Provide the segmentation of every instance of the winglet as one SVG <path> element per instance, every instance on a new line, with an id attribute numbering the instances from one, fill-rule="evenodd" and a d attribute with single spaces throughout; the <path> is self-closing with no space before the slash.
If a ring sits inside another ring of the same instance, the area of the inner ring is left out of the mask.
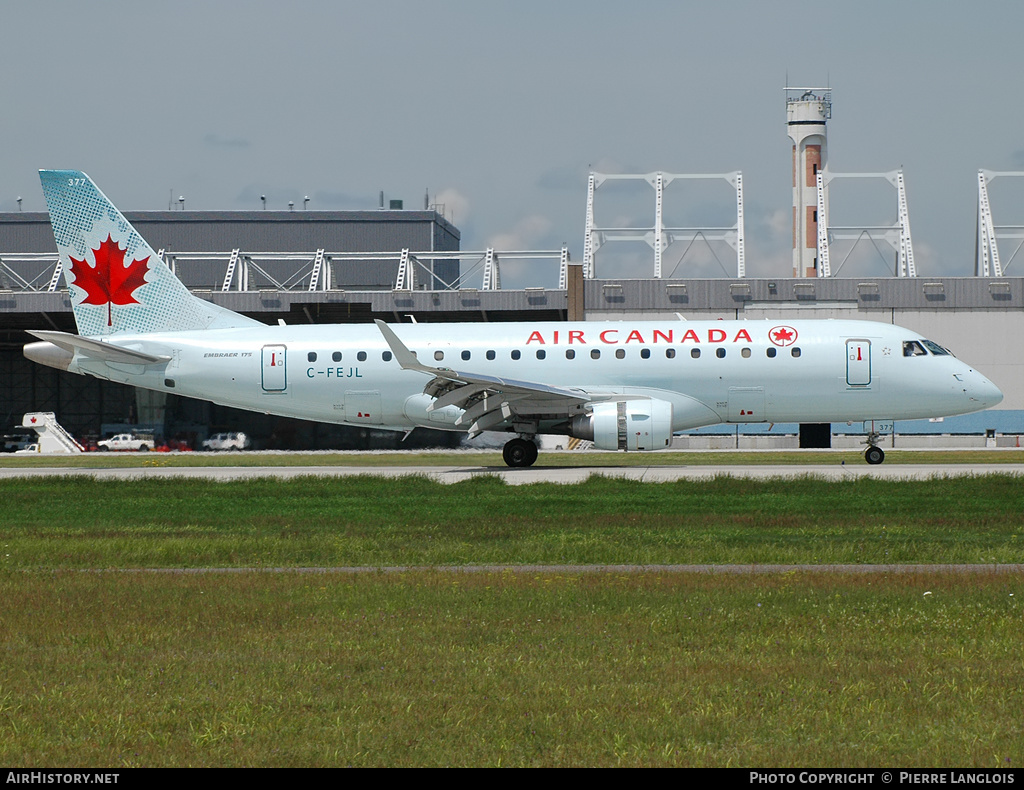
<path id="1" fill-rule="evenodd" d="M 416 356 L 397 336 L 387 323 L 379 319 L 374 319 L 377 326 L 402 369 L 416 370 L 429 373 L 436 373 L 436 369 L 426 366 L 419 362 Z"/>

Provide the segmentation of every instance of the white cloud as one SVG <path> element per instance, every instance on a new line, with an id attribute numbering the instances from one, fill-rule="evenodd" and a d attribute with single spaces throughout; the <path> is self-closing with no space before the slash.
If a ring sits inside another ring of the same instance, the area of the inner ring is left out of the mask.
<path id="1" fill-rule="evenodd" d="M 768 214 L 763 220 L 764 224 L 770 231 L 774 237 L 784 239 L 791 238 L 793 221 L 792 216 L 793 216 L 792 209 L 779 209 Z"/>
<path id="2" fill-rule="evenodd" d="M 487 245 L 497 250 L 520 250 L 533 249 L 552 230 L 552 222 L 546 217 L 539 215 L 531 215 L 519 220 L 511 230 L 490 236 Z"/>
<path id="3" fill-rule="evenodd" d="M 471 213 L 470 201 L 455 188 L 447 188 L 440 191 L 431 197 L 431 203 L 438 205 L 438 211 L 447 219 L 458 227 L 466 222 Z"/>

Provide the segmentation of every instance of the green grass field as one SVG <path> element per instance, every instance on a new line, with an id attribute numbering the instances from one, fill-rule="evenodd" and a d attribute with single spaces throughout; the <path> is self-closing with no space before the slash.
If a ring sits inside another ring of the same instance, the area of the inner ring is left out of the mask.
<path id="1" fill-rule="evenodd" d="M 580 485 L 539 484 L 512 487 L 486 476 L 447 486 L 418 476 L 387 480 L 376 477 L 269 479 L 227 482 L 157 479 L 101 481 L 86 477 L 0 480 L 2 568 L 288 567 L 494 564 L 889 563 L 1024 563 L 1024 485 L 1019 477 L 997 475 L 901 482 L 863 478 L 830 483 L 812 479 L 758 480 L 729 478 L 657 484 L 595 477 Z"/>
<path id="2" fill-rule="evenodd" d="M 928 563 L 1019 563 L 1024 501 L 1020 477 L 992 476 L 913 482 L 719 479 L 656 484 L 597 478 L 580 485 L 507 486 L 493 477 L 447 486 L 416 477 L 387 481 L 369 476 L 218 483 L 200 480 L 99 481 L 76 477 L 0 481 L 0 763 L 12 766 L 741 766 L 1017 766 L 1024 757 L 1021 580 L 1017 574 L 929 572 Z M 807 571 L 768 575 L 583 572 L 454 572 L 444 567 L 477 564 L 833 563 L 920 563 L 914 574 L 834 574 Z M 406 573 L 138 572 L 142 569 L 357 567 L 426 566 Z"/>

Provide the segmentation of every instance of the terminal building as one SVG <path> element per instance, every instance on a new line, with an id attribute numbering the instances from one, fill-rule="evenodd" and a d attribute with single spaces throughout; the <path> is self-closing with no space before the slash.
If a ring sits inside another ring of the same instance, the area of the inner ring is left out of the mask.
<path id="1" fill-rule="evenodd" d="M 897 324 L 915 330 L 977 366 L 1006 396 L 997 409 L 936 422 L 920 421 L 894 426 L 898 434 L 959 434 L 996 446 L 1016 446 L 1024 429 L 1024 356 L 1015 341 L 1024 336 L 1024 278 L 1005 276 L 996 239 L 1015 233 L 994 225 L 985 185 L 1000 173 L 979 172 L 978 255 L 973 276 L 927 277 L 916 272 L 903 173 L 843 174 L 829 171 L 825 133 L 832 106 L 829 89 L 787 89 L 787 130 L 793 142 L 793 270 L 778 278 L 746 277 L 741 174 L 592 174 L 589 180 L 583 261 L 571 262 L 567 251 L 461 251 L 459 230 L 434 209 L 357 211 L 125 212 L 126 216 L 196 295 L 268 323 L 341 325 L 382 319 L 391 322 L 738 319 L 783 321 L 811 318 L 863 319 Z M 86 441 L 133 427 L 194 445 L 216 432 L 244 431 L 262 448 L 314 449 L 458 445 L 461 435 L 417 430 L 404 444 L 401 435 L 261 415 L 176 396 L 150 393 L 33 364 L 21 355 L 30 329 L 76 330 L 48 218 L 45 213 L 0 213 L 0 431 L 7 432 L 28 412 L 52 412 L 72 434 Z M 666 227 L 663 210 L 667 184 L 682 179 L 725 179 L 736 191 L 736 223 L 718 228 Z M 894 223 L 878 229 L 844 228 L 830 220 L 829 186 L 845 175 L 884 177 L 895 189 Z M 633 178 L 650 184 L 654 217 L 631 228 L 602 228 L 595 220 L 595 206 L 606 183 Z M 666 277 L 661 262 L 674 245 L 687 249 L 697 238 L 726 244 L 736 256 L 735 276 L 690 278 L 676 269 Z M 829 255 L 838 243 L 873 233 L 875 243 L 892 247 L 892 277 L 837 277 Z M 614 278 L 602 269 L 601 256 L 622 240 L 649 244 L 655 266 L 641 274 L 617 269 Z M 559 271 L 557 287 L 501 288 L 500 264 L 511 259 L 532 259 L 538 282 L 549 282 L 553 266 Z M 797 426 L 748 425 L 707 428 L 696 433 L 740 434 L 797 433 Z M 833 425 L 828 433 L 863 433 L 863 425 Z"/>

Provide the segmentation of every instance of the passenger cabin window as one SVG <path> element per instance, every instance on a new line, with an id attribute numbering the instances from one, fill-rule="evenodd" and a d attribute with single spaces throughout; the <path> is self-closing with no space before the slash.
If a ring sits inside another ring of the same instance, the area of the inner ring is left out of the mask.
<path id="1" fill-rule="evenodd" d="M 777 349 L 773 347 L 766 348 L 766 356 L 769 358 L 775 358 L 777 354 Z"/>
<path id="2" fill-rule="evenodd" d="M 521 351 L 517 349 L 511 352 L 511 359 L 515 360 L 519 360 L 521 356 Z"/>
<path id="3" fill-rule="evenodd" d="M 615 357 L 618 359 L 623 359 L 625 356 L 625 350 L 623 349 L 617 349 L 615 352 Z"/>
<path id="4" fill-rule="evenodd" d="M 544 359 L 546 356 L 546 352 L 542 349 L 538 349 L 536 352 L 536 357 L 539 361 L 540 360 Z"/>
<path id="5" fill-rule="evenodd" d="M 665 350 L 665 354 L 666 358 L 670 359 L 675 358 L 676 354 L 675 349 L 670 348 Z"/>
<path id="6" fill-rule="evenodd" d="M 496 356 L 496 354 L 494 350 L 488 350 L 485 355 L 487 360 L 494 360 Z"/>
<path id="7" fill-rule="evenodd" d="M 903 341 L 903 355 L 906 357 L 923 356 L 927 354 L 924 347 L 918 341 Z"/>
<path id="8" fill-rule="evenodd" d="M 361 351 L 357 353 L 357 360 L 360 361 L 366 361 L 367 357 L 367 353 L 365 351 Z"/>
<path id="9" fill-rule="evenodd" d="M 743 358 L 750 358 L 751 354 L 751 349 L 747 347 L 746 347 L 741 350 L 741 354 Z"/>
<path id="10" fill-rule="evenodd" d="M 645 348 L 641 350 L 640 355 L 642 359 L 649 359 L 651 355 L 650 349 Z"/>
<path id="11" fill-rule="evenodd" d="M 565 357 L 570 360 L 575 358 L 575 350 L 571 349 L 567 349 L 565 353 Z"/>
<path id="12" fill-rule="evenodd" d="M 696 348 L 692 349 L 690 353 L 692 358 L 696 359 L 700 358 L 701 354 L 701 353 L 700 349 Z"/>
<path id="13" fill-rule="evenodd" d="M 332 360 L 335 362 L 340 362 L 342 359 L 342 352 L 336 351 L 332 353 Z"/>
<path id="14" fill-rule="evenodd" d="M 467 361 L 471 359 L 471 352 L 467 350 L 462 350 L 461 355 L 462 360 L 463 360 Z"/>
<path id="15" fill-rule="evenodd" d="M 391 351 L 383 351 L 382 354 L 382 360 L 386 362 L 391 361 L 393 355 Z"/>
<path id="16" fill-rule="evenodd" d="M 434 358 L 436 361 L 440 361 L 444 359 L 444 352 L 439 350 L 434 352 Z"/>
<path id="17" fill-rule="evenodd" d="M 309 362 L 316 362 L 317 358 L 317 353 L 315 352 L 310 352 L 307 354 L 307 358 Z"/>
<path id="18" fill-rule="evenodd" d="M 717 350 L 716 348 L 716 356 L 721 359 L 721 358 L 725 358 L 726 354 L 726 349 L 722 348 L 718 348 Z"/>
<path id="19" fill-rule="evenodd" d="M 592 349 L 591 351 L 591 355 L 592 359 L 599 359 L 601 355 L 601 353 L 599 349 Z"/>
<path id="20" fill-rule="evenodd" d="M 801 349 L 798 347 L 794 347 L 791 351 L 792 357 L 797 358 L 801 356 Z"/>

